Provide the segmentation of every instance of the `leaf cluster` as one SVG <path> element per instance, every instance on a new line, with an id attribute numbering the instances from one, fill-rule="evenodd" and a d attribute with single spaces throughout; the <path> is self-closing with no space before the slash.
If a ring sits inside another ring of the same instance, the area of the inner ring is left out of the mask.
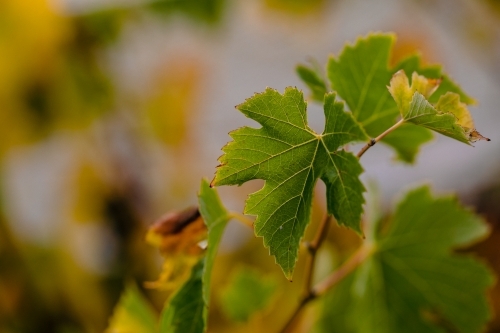
<path id="1" fill-rule="evenodd" d="M 436 66 L 423 67 L 418 56 L 412 56 L 391 67 L 389 63 L 394 38 L 393 34 L 372 34 L 358 40 L 354 45 L 347 45 L 337 58 L 331 57 L 327 65 L 328 84 L 317 68 L 298 66 L 298 74 L 312 90 L 312 97 L 324 103 L 325 127 L 321 134 L 315 133 L 307 124 L 307 104 L 298 88 L 287 87 L 283 95 L 269 87 L 262 93 L 256 94 L 236 107 L 246 116 L 258 122 L 262 128 L 243 127 L 230 133 L 233 141 L 226 145 L 211 186 L 240 185 L 255 178 L 267 181 L 262 189 L 250 195 L 245 205 L 245 213 L 258 216 L 255 222 L 255 235 L 261 236 L 287 278 L 291 279 L 298 253 L 300 241 L 309 222 L 312 196 L 316 181 L 320 179 L 326 184 L 327 210 L 340 224 L 362 234 L 360 222 L 364 204 L 363 193 L 365 189 L 358 178 L 363 170 L 358 160 L 365 151 L 380 140 L 395 149 L 400 160 L 413 162 L 420 145 L 432 138 L 429 129 L 468 144 L 482 137 L 475 129 L 466 104 L 474 102 Z M 356 156 L 345 150 L 346 144 L 367 141 L 365 149 Z M 412 74 L 411 86 L 406 73 Z M 328 85 L 335 91 L 329 92 Z"/>

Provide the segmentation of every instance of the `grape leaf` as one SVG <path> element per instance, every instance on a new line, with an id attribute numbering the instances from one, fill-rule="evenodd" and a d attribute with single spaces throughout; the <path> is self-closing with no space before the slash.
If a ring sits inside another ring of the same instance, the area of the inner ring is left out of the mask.
<path id="1" fill-rule="evenodd" d="M 437 90 L 432 96 L 431 102 L 437 100 L 440 96 L 449 91 L 460 94 L 462 101 L 470 104 L 474 101 L 469 97 L 454 83 L 446 76 L 441 73 L 441 68 L 437 66 L 423 67 L 420 62 L 420 57 L 415 55 L 408 57 L 392 68 L 389 67 L 390 56 L 395 38 L 393 34 L 376 33 L 358 39 L 354 45 L 347 45 L 336 59 L 332 57 L 328 60 L 327 73 L 333 90 L 336 90 L 340 97 L 344 99 L 355 117 L 363 126 L 368 135 L 376 137 L 394 124 L 399 114 L 396 103 L 391 97 L 386 87 L 394 73 L 402 69 L 409 75 L 416 71 L 430 78 L 442 78 L 441 84 Z M 430 134 L 425 130 L 415 130 L 410 134 L 413 140 L 408 139 L 404 145 L 396 138 L 402 138 L 405 134 L 402 128 L 399 128 L 381 140 L 396 150 L 399 159 L 408 162 L 413 162 L 421 144 L 429 141 Z"/>
<path id="2" fill-rule="evenodd" d="M 478 133 L 475 128 L 473 120 L 466 105 L 460 102 L 460 97 L 458 94 L 451 92 L 441 95 L 435 106 L 428 102 L 427 98 L 433 95 L 439 84 L 439 80 L 428 79 L 413 72 L 411 85 L 404 71 L 400 70 L 394 74 L 390 82 L 389 91 L 395 100 L 403 120 L 417 125 L 422 126 L 467 144 L 480 139 L 489 140 Z"/>
<path id="3" fill-rule="evenodd" d="M 228 287 L 223 290 L 221 294 L 221 303 L 224 313 L 231 319 L 235 321 L 242 322 L 248 321 L 251 316 L 257 312 L 264 310 L 269 304 L 276 290 L 277 286 L 276 280 L 272 278 L 264 276 L 259 272 L 248 267 L 241 267 L 232 274 Z"/>
<path id="4" fill-rule="evenodd" d="M 221 203 L 216 190 L 210 188 L 207 180 L 203 179 L 200 187 L 199 196 L 199 211 L 206 225 L 208 230 L 206 255 L 192 269 L 190 278 L 185 283 L 165 306 L 162 312 L 160 322 L 160 331 L 172 333 L 200 333 L 205 332 L 207 322 L 210 288 L 211 274 L 217 250 L 224 230 L 226 225 L 229 220 L 229 215 Z"/>
<path id="5" fill-rule="evenodd" d="M 375 252 L 357 270 L 335 288 L 325 301 L 324 314 L 318 324 L 324 332 L 334 331 L 343 333 L 368 332 L 380 333 L 405 332 L 458 332 L 469 333 L 481 331 L 490 316 L 485 290 L 494 283 L 491 273 L 485 265 L 468 255 L 454 253 L 453 249 L 470 244 L 485 236 L 488 232 L 488 227 L 481 219 L 459 205 L 455 199 L 450 197 L 433 198 L 428 187 L 424 186 L 410 192 L 399 205 L 395 214 L 383 229 L 387 231 L 376 233 L 373 246 Z"/>
<path id="6" fill-rule="evenodd" d="M 106 333 L 153 333 L 157 332 L 157 315 L 151 306 L 134 284 L 129 284 L 126 288 L 114 310 L 113 316 L 111 317 L 109 325 L 105 332 Z"/>
<path id="7" fill-rule="evenodd" d="M 236 108 L 262 125 L 259 129 L 244 127 L 230 133 L 233 140 L 223 148 L 224 154 L 219 158 L 220 164 L 211 185 L 239 185 L 253 179 L 265 179 L 265 185 L 261 190 L 249 196 L 245 208 L 245 214 L 257 215 L 254 227 L 256 235 L 264 237 L 264 245 L 269 248 L 287 278 L 291 279 L 298 253 L 299 243 L 310 218 L 312 194 L 316 180 L 320 178 L 326 183 L 328 212 L 334 215 L 339 224 L 347 226 L 360 233 L 360 217 L 364 200 L 362 196 L 364 188 L 358 178 L 362 170 L 357 158 L 350 153 L 337 150 L 349 142 L 366 140 L 365 133 L 349 113 L 344 112 L 343 103 L 335 101 L 336 94 L 332 93 L 326 95 L 324 107 L 326 122 L 323 134 L 317 134 L 307 125 L 306 106 L 302 93 L 295 88 L 288 87 L 283 94 L 269 88 L 264 92 L 253 96 Z"/>
<path id="8" fill-rule="evenodd" d="M 203 281 L 204 259 L 201 259 L 192 269 L 190 278 L 186 282 L 175 294 L 166 305 L 163 310 L 160 317 L 160 333 L 200 333 L 205 332 L 205 328 L 206 324 L 205 319 L 206 305 L 203 298 Z"/>
<path id="9" fill-rule="evenodd" d="M 310 89 L 312 93 L 311 95 L 311 99 L 319 102 L 323 102 L 325 94 L 327 93 L 327 88 L 325 80 L 322 78 L 321 74 L 317 68 L 311 67 L 304 65 L 299 64 L 296 68 L 296 72 L 303 81 Z"/>

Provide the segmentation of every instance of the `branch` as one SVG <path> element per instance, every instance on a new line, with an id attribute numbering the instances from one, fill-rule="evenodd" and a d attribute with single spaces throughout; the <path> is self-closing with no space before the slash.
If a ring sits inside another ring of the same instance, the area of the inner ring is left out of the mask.
<path id="1" fill-rule="evenodd" d="M 305 272 L 306 271 L 304 290 L 304 298 L 306 298 L 310 295 L 312 291 L 311 286 L 312 288 L 313 273 L 315 265 L 316 257 L 317 252 L 325 238 L 332 218 L 327 213 L 325 217 L 322 221 L 316 233 L 315 238 L 311 242 L 306 244 L 308 250 L 310 255 L 306 264 Z"/>
<path id="2" fill-rule="evenodd" d="M 280 332 L 285 333 L 290 329 L 303 308 L 310 302 L 323 295 L 331 289 L 351 273 L 369 257 L 373 252 L 375 248 L 371 245 L 363 245 L 346 261 L 336 270 L 329 276 L 319 283 L 313 288 L 310 291 L 305 297 L 304 296 L 283 328 Z"/>
<path id="3" fill-rule="evenodd" d="M 372 139 L 359 151 L 357 155 L 358 159 L 370 148 L 385 137 L 387 135 L 403 124 L 405 120 L 401 118 L 398 122 L 384 132 L 374 139 Z"/>

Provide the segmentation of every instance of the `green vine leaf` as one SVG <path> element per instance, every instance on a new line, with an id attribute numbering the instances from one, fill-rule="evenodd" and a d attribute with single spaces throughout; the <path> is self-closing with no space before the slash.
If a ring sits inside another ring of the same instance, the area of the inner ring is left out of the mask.
<path id="1" fill-rule="evenodd" d="M 389 63 L 395 36 L 391 34 L 374 33 L 360 39 L 353 45 L 347 45 L 336 59 L 332 57 L 328 60 L 327 73 L 333 90 L 337 91 L 338 95 L 345 100 L 357 121 L 361 123 L 368 135 L 375 138 L 394 124 L 399 114 L 398 107 L 386 88 L 392 77 L 397 71 L 402 70 L 409 75 L 416 71 L 430 78 L 441 79 L 441 84 L 432 96 L 431 103 L 435 102 L 439 97 L 447 92 L 454 92 L 460 95 L 462 101 L 469 104 L 474 102 L 472 98 L 468 97 L 450 78 L 442 74 L 440 66 L 422 66 L 418 55 L 409 56 L 391 69 Z M 403 128 L 398 128 L 381 140 L 395 149 L 400 160 L 410 163 L 414 162 L 415 158 L 420 146 L 431 139 L 431 133 L 424 129 L 414 130 L 410 133 L 412 141 L 408 137 L 403 145 L 400 139 L 406 137 Z"/>
<path id="2" fill-rule="evenodd" d="M 311 99 L 323 103 L 324 97 L 327 92 L 327 87 L 326 83 L 321 74 L 317 68 L 311 67 L 305 65 L 299 64 L 296 68 L 296 72 L 305 84 L 310 88 L 311 92 Z"/>
<path id="3" fill-rule="evenodd" d="M 345 280 L 339 284 L 325 300 L 324 314 L 319 323 L 320 331 L 327 332 L 335 331 L 349 333 L 373 332 L 377 333 L 416 332 L 454 332 L 471 333 L 481 331 L 490 316 L 490 312 L 486 296 L 486 289 L 493 284 L 493 276 L 486 266 L 471 256 L 454 253 L 454 249 L 468 245 L 479 240 L 489 232 L 488 227 L 481 219 L 459 205 L 453 197 L 433 198 L 428 187 L 424 186 L 410 192 L 399 205 L 396 212 L 387 225 L 379 229 L 387 231 L 376 233 L 372 246 L 374 250 L 373 255 Z"/>
<path id="4" fill-rule="evenodd" d="M 338 149 L 349 142 L 368 140 L 366 134 L 349 112 L 345 112 L 343 103 L 335 101 L 336 95 L 332 93 L 325 95 L 324 106 L 326 121 L 324 132 L 320 135 L 314 132 L 307 124 L 306 103 L 301 92 L 295 88 L 288 87 L 283 94 L 269 88 L 264 92 L 253 96 L 236 108 L 262 125 L 259 129 L 244 127 L 230 133 L 233 140 L 223 148 L 224 154 L 219 158 L 220 164 L 211 185 L 239 185 L 254 179 L 266 180 L 264 188 L 250 196 L 246 202 L 245 214 L 257 215 L 254 228 L 256 235 L 264 238 L 264 245 L 269 248 L 287 278 L 291 278 L 298 254 L 299 244 L 310 218 L 311 205 L 313 188 L 318 178 L 322 179 L 327 187 L 328 212 L 334 215 L 340 225 L 344 225 L 360 233 L 360 218 L 362 210 L 364 188 L 358 178 L 362 169 L 357 159 L 350 153 Z"/>
<path id="5" fill-rule="evenodd" d="M 172 298 L 165 306 L 160 319 L 160 332 L 179 333 L 202 333 L 206 331 L 210 290 L 211 274 L 218 247 L 226 225 L 230 218 L 228 213 L 222 204 L 215 189 L 211 189 L 207 180 L 203 178 L 199 193 L 199 210 L 208 230 L 206 255 L 192 269 L 190 278 L 176 293 Z"/>

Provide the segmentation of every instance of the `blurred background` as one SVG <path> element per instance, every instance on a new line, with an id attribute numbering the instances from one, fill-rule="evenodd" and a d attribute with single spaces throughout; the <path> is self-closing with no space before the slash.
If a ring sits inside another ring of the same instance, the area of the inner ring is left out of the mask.
<path id="1" fill-rule="evenodd" d="M 364 182 L 377 182 L 382 208 L 387 213 L 401 194 L 413 185 L 429 181 L 437 194 L 457 192 L 461 200 L 484 216 L 492 226 L 492 236 L 468 251 L 474 251 L 500 273 L 500 121 L 500 1 L 476 0 L 401 1 L 315 0 L 0 0 L 0 332 L 103 332 L 124 285 L 133 279 L 141 289 L 146 281 L 157 280 L 162 261 L 156 250 L 145 242 L 146 228 L 163 213 L 195 205 L 201 177 L 212 178 L 221 148 L 229 139 L 228 132 L 243 125 L 256 126 L 233 107 L 269 86 L 282 92 L 287 85 L 306 89 L 295 73 L 295 65 L 315 59 L 322 67 L 330 55 L 339 53 L 344 44 L 372 31 L 391 31 L 397 33 L 394 60 L 419 50 L 427 64 L 441 63 L 445 71 L 479 102 L 471 109 L 479 132 L 493 140 L 470 147 L 440 136 L 423 147 L 414 167 L 394 161 L 393 152 L 380 145 L 363 155 Z M 302 260 L 290 285 L 249 228 L 232 222 L 227 229 L 214 272 L 214 292 L 209 324 L 210 332 L 274 332 L 282 325 L 300 295 Z M 242 324 L 231 324 L 219 295 L 235 270 L 248 266 L 277 281 L 277 292 L 271 303 L 290 304 L 276 310 L 273 306 Z M 316 276 L 323 276 L 345 255 L 357 246 L 359 239 L 349 231 L 333 227 Z M 219 188 L 223 201 L 229 209 L 242 212 L 246 195 L 263 185 L 256 181 L 237 188 Z M 310 237 L 324 211 L 323 190 L 319 185 L 312 223 L 305 238 Z M 320 105 L 309 104 L 310 126 L 321 132 L 324 119 Z M 167 295 L 164 291 L 144 290 L 154 307 L 159 310 Z M 493 288 L 490 300 L 500 313 L 500 288 Z M 500 319 L 493 319 L 488 332 L 500 332 Z M 315 322 L 313 316 L 303 322 L 305 332 Z"/>

